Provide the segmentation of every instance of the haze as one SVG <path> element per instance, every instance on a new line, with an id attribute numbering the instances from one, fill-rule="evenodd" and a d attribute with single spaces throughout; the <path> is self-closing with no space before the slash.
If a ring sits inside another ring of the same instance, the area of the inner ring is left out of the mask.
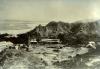
<path id="1" fill-rule="evenodd" d="M 42 23 L 48 23 L 50 21 L 60 21 L 71 22 L 79 20 L 92 19 L 99 19 L 100 17 L 100 8 L 99 10 L 100 4 L 100 0 L 0 0 L 0 20 L 17 20 L 32 21 L 36 21 L 41 22 L 42 20 Z"/>

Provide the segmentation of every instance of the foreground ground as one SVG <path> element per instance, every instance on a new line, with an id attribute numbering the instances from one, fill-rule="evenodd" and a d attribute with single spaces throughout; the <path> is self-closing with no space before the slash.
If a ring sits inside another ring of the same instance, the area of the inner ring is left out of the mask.
<path id="1" fill-rule="evenodd" d="M 1 58 L 0 56 L 0 69 L 100 69 L 99 65 L 100 63 L 98 62 L 100 62 L 99 58 L 100 58 L 97 53 L 99 52 L 94 52 L 96 51 L 88 48 L 82 47 L 75 48 L 73 47 L 68 47 L 58 48 L 60 49 L 56 48 L 48 48 L 45 46 L 38 46 L 36 47 L 31 47 L 29 52 L 28 52 L 24 50 L 7 49 L 1 54 L 0 53 Z"/>

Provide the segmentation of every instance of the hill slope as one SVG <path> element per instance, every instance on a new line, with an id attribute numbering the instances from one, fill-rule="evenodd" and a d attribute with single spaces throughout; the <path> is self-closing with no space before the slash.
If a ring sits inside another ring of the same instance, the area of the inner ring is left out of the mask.
<path id="1" fill-rule="evenodd" d="M 93 34 L 97 34 L 96 33 L 98 22 L 89 22 L 85 23 L 79 22 L 75 23 L 71 23 L 57 22 L 53 21 L 49 23 L 45 26 L 40 25 L 38 26 L 34 29 L 28 32 L 28 34 L 32 35 L 36 35 L 34 34 L 39 33 L 41 37 L 46 37 L 55 36 L 55 37 L 59 35 L 61 33 L 66 33 L 67 34 L 73 32 L 75 34 L 83 33 L 84 34 L 91 34 L 89 35 Z"/>

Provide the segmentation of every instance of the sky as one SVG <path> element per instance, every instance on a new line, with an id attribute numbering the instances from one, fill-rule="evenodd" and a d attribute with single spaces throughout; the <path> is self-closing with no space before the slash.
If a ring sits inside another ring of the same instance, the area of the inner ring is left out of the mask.
<path id="1" fill-rule="evenodd" d="M 58 21 L 71 22 L 79 20 L 92 19 L 99 19 L 100 17 L 100 8 L 99 10 L 100 4 L 100 0 L 0 0 L 0 20 L 15 20 L 30 21 L 46 22 L 53 21 Z"/>

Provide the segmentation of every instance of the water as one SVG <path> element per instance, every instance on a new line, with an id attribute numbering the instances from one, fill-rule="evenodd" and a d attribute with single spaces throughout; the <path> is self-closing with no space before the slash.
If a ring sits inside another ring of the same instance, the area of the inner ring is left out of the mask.
<path id="1" fill-rule="evenodd" d="M 6 33 L 15 34 L 24 33 L 28 31 L 33 29 L 40 24 L 44 25 L 43 26 L 47 24 L 49 22 L 45 21 L 27 21 L 13 20 L 0 20 L 0 33 Z"/>
<path id="2" fill-rule="evenodd" d="M 1 34 L 5 33 L 12 34 L 18 34 L 27 32 L 35 28 L 35 26 L 39 25 L 38 24 L 32 23 L 0 23 L 0 32 Z"/>

